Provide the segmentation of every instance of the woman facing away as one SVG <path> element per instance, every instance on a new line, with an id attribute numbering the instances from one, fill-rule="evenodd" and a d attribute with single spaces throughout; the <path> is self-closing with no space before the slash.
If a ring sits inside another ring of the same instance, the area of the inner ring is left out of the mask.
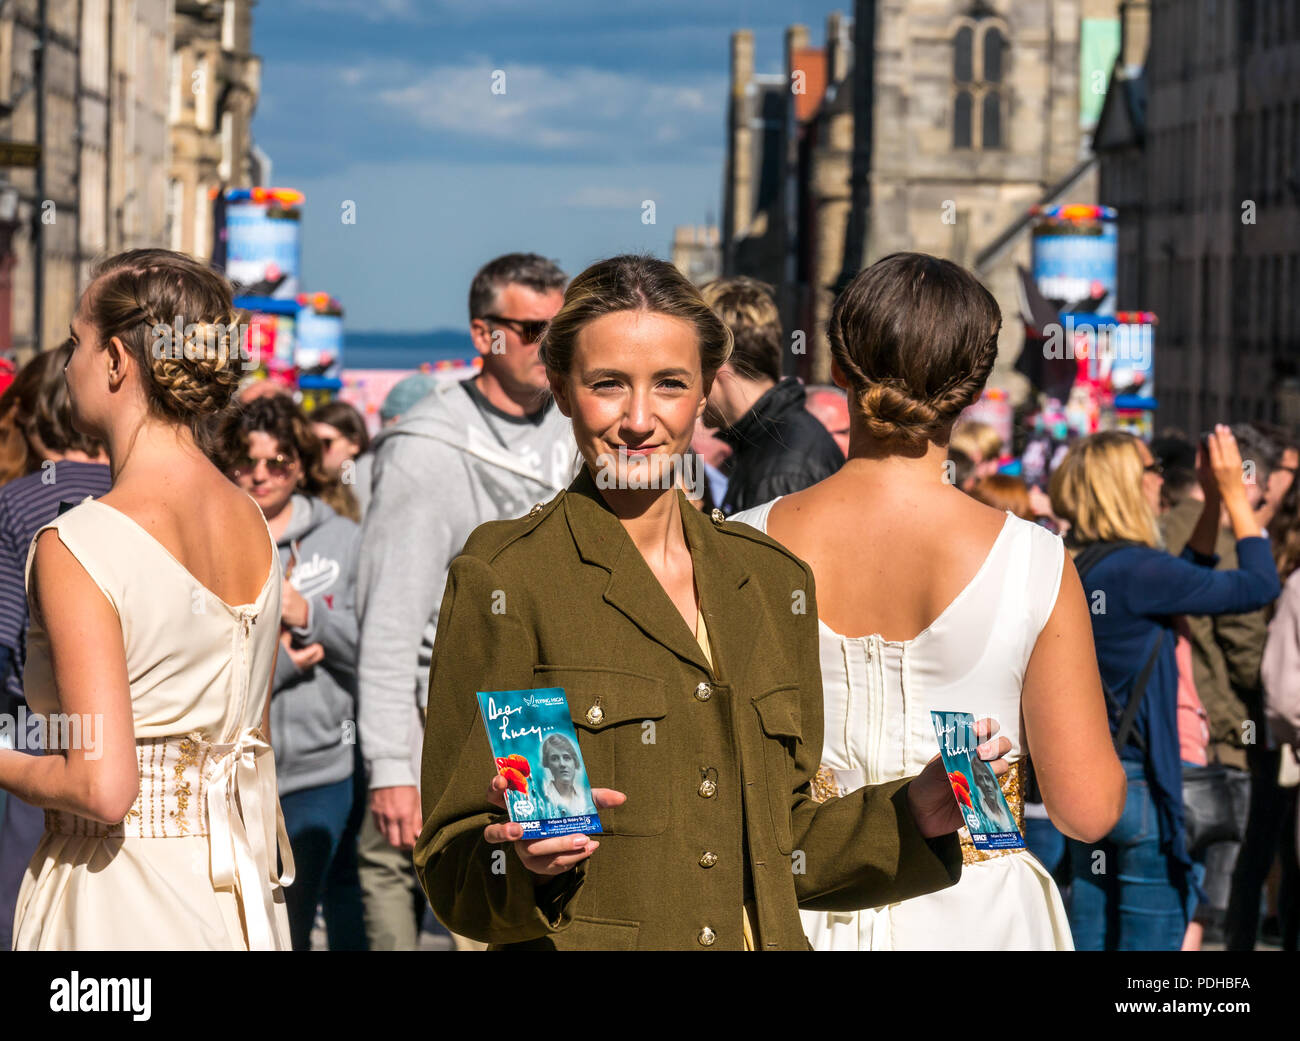
<path id="1" fill-rule="evenodd" d="M 964 495 L 948 478 L 947 441 L 957 414 L 979 396 L 995 359 L 1001 318 L 992 296 L 967 272 L 950 262 L 921 254 L 894 254 L 859 274 L 835 303 L 828 327 L 835 382 L 848 389 L 852 407 L 849 457 L 840 472 L 812 487 L 732 517 L 764 531 L 810 565 L 816 580 L 826 727 L 818 789 L 841 795 L 917 772 L 939 750 L 930 711 L 966 711 L 995 718 L 1012 745 L 1002 786 L 1022 831 L 1021 762 L 1031 751 L 1047 810 L 1065 833 L 1088 841 L 1103 835 L 1120 815 L 1125 781 L 1109 739 L 1084 596 L 1059 539 L 1033 523 Z M 978 852 L 962 830 L 962 880 L 953 888 L 852 913 L 802 913 L 808 934 L 816 949 L 1072 949 L 1065 911 L 1051 875 L 1025 850 Z"/>
<path id="2" fill-rule="evenodd" d="M 0 785 L 46 811 L 46 827 L 19 895 L 13 939 L 16 949 L 288 949 L 289 933 L 282 887 L 292 880 L 293 862 L 277 798 L 274 762 L 266 731 L 270 688 L 278 645 L 281 580 L 274 541 L 257 505 L 207 459 L 207 418 L 226 408 L 242 376 L 238 321 L 227 281 L 189 256 L 149 248 L 116 255 L 97 265 L 71 326 L 77 345 L 66 370 L 74 425 L 106 444 L 113 480 L 109 493 L 71 508 L 38 532 L 29 551 L 27 585 L 31 618 L 24 685 L 28 703 L 54 723 L 42 758 L 0 751 Z M 185 343 L 172 342 L 175 321 L 185 329 Z"/>
<path id="3" fill-rule="evenodd" d="M 571 487 L 521 519 L 487 523 L 476 529 L 449 570 L 430 673 L 429 716 L 423 762 L 424 829 L 415 847 L 415 866 L 435 912 L 452 931 L 494 944 L 544 949 L 808 949 L 797 904 L 852 910 L 951 886 L 960 873 L 957 805 L 938 755 L 913 772 L 818 805 L 809 792 L 823 738 L 814 587 L 806 565 L 765 535 L 695 510 L 678 486 L 678 472 L 715 374 L 732 348 L 729 331 L 675 266 L 649 257 L 621 256 L 595 264 L 573 280 L 540 348 L 557 405 L 571 420 L 584 463 Z M 505 782 L 495 771 L 475 692 L 562 687 L 603 825 L 601 833 L 530 840 L 503 814 Z M 1003 755 L 1011 742 L 996 737 L 979 748 L 985 760 Z"/>
<path id="4" fill-rule="evenodd" d="M 1077 947 L 1089 950 L 1180 950 L 1193 902 L 1183 811 L 1182 766 L 1177 720 L 1176 616 L 1242 613 L 1268 605 L 1280 592 L 1274 560 L 1246 494 L 1239 451 L 1230 429 L 1220 424 L 1201 446 L 1197 469 L 1205 499 L 1199 520 L 1180 558 L 1163 550 L 1156 522 L 1162 474 L 1146 444 L 1130 434 L 1110 430 L 1075 441 L 1051 480 L 1053 511 L 1071 523 L 1070 544 L 1089 602 L 1098 663 L 1110 706 L 1111 727 L 1129 785 L 1120 820 L 1102 837 L 1069 836 L 1072 875 L 1070 921 Z M 1221 508 L 1226 510 L 1237 541 L 1239 569 L 1218 572 L 1214 553 Z"/>

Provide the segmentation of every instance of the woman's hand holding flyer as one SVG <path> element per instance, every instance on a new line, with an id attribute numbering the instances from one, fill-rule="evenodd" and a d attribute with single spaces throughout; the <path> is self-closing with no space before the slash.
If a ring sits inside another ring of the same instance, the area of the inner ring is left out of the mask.
<path id="1" fill-rule="evenodd" d="M 600 842 L 582 834 L 570 834 L 534 840 L 525 840 L 523 826 L 519 823 L 511 821 L 487 826 L 484 831 L 485 840 L 494 844 L 514 842 L 516 852 L 524 866 L 537 877 L 544 878 L 561 874 L 589 856 L 599 847 Z M 502 809 L 506 809 L 507 779 L 498 772 L 490 782 L 487 795 L 489 802 Z M 627 801 L 625 794 L 611 789 L 595 788 L 590 791 L 598 808 L 616 807 Z"/>
<path id="2" fill-rule="evenodd" d="M 947 766 L 942 756 L 936 754 L 908 788 L 908 801 L 915 821 L 923 837 L 933 838 L 956 831 L 967 824 L 965 817 L 966 807 L 961 803 L 953 781 L 948 774 L 957 768 Z M 1011 766 L 1002 758 L 1012 749 L 1011 741 L 1004 737 L 993 739 L 1000 727 L 995 720 L 985 718 L 973 723 L 974 736 L 982 742 L 976 750 L 982 768 L 999 777 L 1008 772 Z"/>
<path id="3" fill-rule="evenodd" d="M 497 772 L 489 784 L 488 801 L 510 813 L 509 823 L 488 825 L 483 834 L 490 843 L 513 841 L 521 861 L 535 876 L 546 877 L 562 873 L 592 853 L 600 844 L 589 837 L 602 831 L 597 809 L 620 805 L 626 800 L 622 792 L 590 788 L 564 690 L 558 687 L 526 690 L 478 692 L 480 708 L 492 749 Z"/>

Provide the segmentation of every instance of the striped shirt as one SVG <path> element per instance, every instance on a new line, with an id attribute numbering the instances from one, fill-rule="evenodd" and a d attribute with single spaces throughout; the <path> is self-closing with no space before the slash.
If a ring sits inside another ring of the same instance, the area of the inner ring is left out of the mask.
<path id="1" fill-rule="evenodd" d="M 12 698 L 23 699 L 22 670 L 25 659 L 25 643 L 28 620 L 28 607 L 25 586 L 25 568 L 30 545 L 37 531 L 59 515 L 61 502 L 76 505 L 88 496 L 98 497 L 108 492 L 111 486 L 110 467 L 103 464 L 64 460 L 43 465 L 42 469 L 14 480 L 0 488 L 0 667 L 4 676 L 4 689 Z"/>

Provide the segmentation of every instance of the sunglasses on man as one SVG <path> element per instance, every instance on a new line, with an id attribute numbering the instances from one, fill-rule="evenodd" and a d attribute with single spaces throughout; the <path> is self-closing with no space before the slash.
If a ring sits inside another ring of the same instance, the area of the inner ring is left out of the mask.
<path id="1" fill-rule="evenodd" d="M 532 320 L 518 319 L 495 315 L 484 315 L 483 320 L 498 325 L 504 326 L 515 331 L 523 343 L 530 344 L 537 342 L 543 334 L 548 324 L 548 320 Z"/>

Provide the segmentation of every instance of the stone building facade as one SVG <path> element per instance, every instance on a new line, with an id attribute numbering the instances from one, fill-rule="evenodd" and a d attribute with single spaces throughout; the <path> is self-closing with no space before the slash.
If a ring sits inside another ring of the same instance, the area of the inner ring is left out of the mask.
<path id="1" fill-rule="evenodd" d="M 39 145 L 41 155 L 37 166 L 0 168 L 0 200 L 9 197 L 9 252 L 0 259 L 8 321 L 0 313 L 0 350 L 12 350 L 20 361 L 63 340 L 90 263 L 102 253 L 163 241 L 166 217 L 164 176 L 167 151 L 166 97 L 152 85 L 166 81 L 171 19 L 170 0 L 13 0 L 0 9 L 0 139 Z"/>
<path id="2" fill-rule="evenodd" d="M 1029 267 L 1031 207 L 1059 202 L 1097 202 L 1096 173 L 1080 116 L 1081 26 L 1087 18 L 1115 18 L 1116 0 L 857 0 L 852 19 L 832 14 L 819 60 L 823 86 L 814 106 L 791 91 L 799 67 L 811 65 L 804 29 L 787 31 L 785 75 L 765 80 L 753 73 L 753 42 L 748 33 L 735 33 L 732 45 L 732 97 L 723 229 L 723 270 L 762 278 L 780 287 L 782 313 L 789 327 L 808 330 L 809 355 L 791 359 L 789 369 L 814 382 L 827 382 L 830 365 L 823 327 L 835 292 L 864 267 L 892 251 L 918 250 L 949 258 L 975 270 L 998 300 L 1004 315 L 1000 357 L 991 382 L 1022 394 L 1027 390 L 1012 366 L 1023 344 L 1018 266 Z M 759 139 L 760 124 L 771 140 Z"/>
<path id="3" fill-rule="evenodd" d="M 261 61 L 252 52 L 252 10 L 255 0 L 176 0 L 175 40 L 171 58 L 169 114 L 171 153 L 167 177 L 169 228 L 167 246 L 206 259 L 213 251 L 213 195 L 222 188 L 261 185 L 266 175 L 252 141 L 251 124 L 260 91 Z"/>
<path id="4" fill-rule="evenodd" d="M 721 270 L 720 243 L 719 228 L 715 225 L 683 225 L 675 227 L 671 255 L 671 262 L 696 285 L 701 285 L 717 277 Z"/>
<path id="5" fill-rule="evenodd" d="M 206 194 L 215 184 L 258 184 L 250 124 L 257 97 L 260 65 L 250 50 L 252 0 L 11 0 L 0 6 L 0 141 L 39 146 L 40 158 L 34 166 L 0 165 L 0 352 L 24 361 L 37 351 L 55 346 L 65 337 L 76 301 L 96 257 L 130 248 L 152 246 L 174 247 L 204 258 L 212 254 L 212 208 Z"/>
<path id="6" fill-rule="evenodd" d="M 1147 85 L 1144 69 L 1149 41 L 1149 5 L 1147 0 L 1126 0 L 1120 5 L 1123 28 L 1121 54 L 1114 69 L 1092 145 L 1098 157 L 1099 195 L 1118 212 L 1117 300 L 1122 309 L 1151 310 L 1144 264 L 1140 263 L 1145 250 L 1147 188 L 1144 155 L 1147 124 Z"/>
<path id="7" fill-rule="evenodd" d="M 1126 4 L 1126 21 L 1149 18 L 1149 47 L 1142 70 L 1130 55 L 1130 71 L 1113 81 L 1097 139 L 1103 185 L 1120 197 L 1120 283 L 1159 317 L 1156 346 L 1157 427 L 1176 427 L 1193 435 L 1217 421 L 1247 420 L 1300 426 L 1300 182 L 1300 6 L 1292 0 L 1154 0 Z M 1137 121 L 1132 115 L 1134 95 L 1146 101 Z"/>

